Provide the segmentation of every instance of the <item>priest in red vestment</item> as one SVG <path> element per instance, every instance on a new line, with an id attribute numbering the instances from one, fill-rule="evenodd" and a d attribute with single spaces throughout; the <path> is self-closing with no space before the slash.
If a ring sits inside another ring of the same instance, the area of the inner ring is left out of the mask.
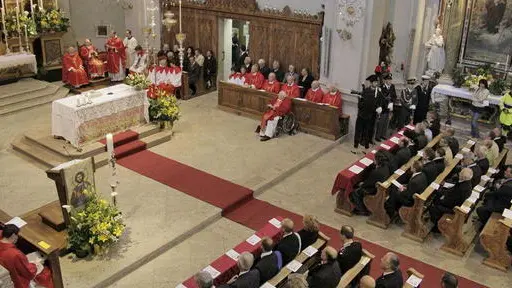
<path id="1" fill-rule="evenodd" d="M 317 80 L 313 81 L 311 87 L 307 93 L 305 97 L 306 100 L 311 102 L 318 103 L 322 103 L 322 101 L 324 94 L 323 90 L 320 88 L 320 84 Z"/>
<path id="2" fill-rule="evenodd" d="M 330 85 L 329 87 L 329 91 L 323 96 L 322 103 L 330 105 L 330 106 L 337 107 L 341 114 L 342 108 L 342 97 L 341 93 L 334 85 Z"/>
<path id="3" fill-rule="evenodd" d="M 296 98 L 300 97 L 300 90 L 299 86 L 295 83 L 295 79 L 294 76 L 290 75 L 288 75 L 286 79 L 287 79 L 287 83 L 286 84 L 281 86 L 281 91 L 284 91 L 289 98 Z"/>
<path id="4" fill-rule="evenodd" d="M 280 92 L 281 84 L 280 82 L 276 80 L 276 74 L 272 72 L 268 76 L 268 80 L 266 80 L 263 86 L 263 90 L 268 91 L 266 92 L 277 94 Z"/>
<path id="5" fill-rule="evenodd" d="M 125 47 L 122 40 L 118 37 L 115 31 L 113 31 L 111 37 L 107 41 L 106 45 L 107 53 L 107 70 L 112 82 L 123 81 L 125 77 L 126 61 L 126 56 Z"/>
<path id="6" fill-rule="evenodd" d="M 263 75 L 259 71 L 259 67 L 257 64 L 253 64 L 251 68 L 251 73 L 245 75 L 245 85 L 251 88 L 256 89 L 261 89 L 263 86 L 265 79 Z"/>
<path id="7" fill-rule="evenodd" d="M 19 228 L 11 223 L 2 227 L 0 233 L 0 265 L 9 271 L 11 279 L 14 285 L 14 288 L 29 288 L 32 282 L 40 287 L 53 288 L 53 282 L 51 272 L 48 268 L 43 266 L 43 263 L 30 263 L 27 258 L 15 245 L 18 239 Z"/>
<path id="8" fill-rule="evenodd" d="M 82 60 L 78 54 L 73 46 L 70 46 L 67 53 L 63 56 L 62 78 L 62 82 L 70 85 L 76 88 L 85 85 L 89 83 L 89 80 L 86 72 L 83 66 Z"/>
<path id="9" fill-rule="evenodd" d="M 102 60 L 99 59 L 97 50 L 92 43 L 90 39 L 85 39 L 84 45 L 80 49 L 80 55 L 87 69 L 90 79 L 104 77 L 105 73 L 105 66 Z"/>
<path id="10" fill-rule="evenodd" d="M 257 128 L 256 132 L 260 134 L 260 141 L 267 141 L 274 137 L 277 127 L 278 123 L 282 116 L 290 113 L 292 103 L 290 98 L 288 98 L 285 92 L 281 91 L 270 103 L 268 106 L 269 110 L 263 115 L 261 123 Z"/>

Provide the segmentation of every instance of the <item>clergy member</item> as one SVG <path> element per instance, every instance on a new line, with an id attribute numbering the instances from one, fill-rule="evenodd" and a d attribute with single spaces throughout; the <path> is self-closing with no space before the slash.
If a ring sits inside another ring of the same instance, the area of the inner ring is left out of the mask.
<path id="1" fill-rule="evenodd" d="M 251 69 L 251 73 L 246 75 L 245 80 L 245 85 L 253 89 L 261 89 L 263 86 L 265 79 L 264 81 L 264 76 L 259 71 L 259 67 L 257 64 L 253 64 Z"/>
<path id="2" fill-rule="evenodd" d="M 296 83 L 295 84 L 295 79 L 293 75 L 288 75 L 286 79 L 287 81 L 287 83 L 286 84 L 281 86 L 281 91 L 284 91 L 288 97 L 292 98 L 296 98 L 300 97 L 300 89 Z"/>
<path id="3" fill-rule="evenodd" d="M 306 100 L 311 102 L 318 103 L 322 103 L 322 98 L 323 100 L 324 93 L 320 87 L 320 85 L 319 81 L 315 81 L 317 80 L 313 81 L 311 87 L 307 93 L 305 97 Z"/>
<path id="4" fill-rule="evenodd" d="M 260 141 L 267 141 L 274 137 L 276 130 L 278 122 L 281 118 L 283 116 L 287 114 L 291 111 L 291 105 L 292 103 L 290 98 L 288 98 L 285 92 L 281 91 L 268 105 L 269 110 L 263 115 L 261 123 L 257 128 L 256 132 L 260 134 Z"/>
<path id="5" fill-rule="evenodd" d="M 125 66 L 130 67 L 135 63 L 137 52 L 135 49 L 138 45 L 138 41 L 132 35 L 132 31 L 130 30 L 126 30 L 125 34 L 125 38 L 123 41 L 123 43 L 126 48 L 126 57 L 127 61 Z"/>
<path id="6" fill-rule="evenodd" d="M 90 39 L 85 39 L 84 45 L 80 49 L 80 55 L 87 69 L 90 79 L 99 78 L 104 77 L 105 73 L 105 66 L 102 60 L 99 59 L 97 50 L 92 43 Z"/>
<path id="7" fill-rule="evenodd" d="M 27 258 L 15 245 L 18 239 L 19 228 L 16 225 L 8 224 L 0 228 L 0 237 L 0 265 L 9 271 L 10 276 L 15 288 L 26 288 L 34 286 L 40 287 L 53 288 L 53 284 L 51 272 L 48 268 L 43 266 L 43 263 L 30 263 Z"/>
<path id="8" fill-rule="evenodd" d="M 84 85 L 88 85 L 89 81 L 87 74 L 83 66 L 82 60 L 78 54 L 73 46 L 68 47 L 68 52 L 63 57 L 62 79 L 63 83 L 71 85 L 73 87 L 77 88 Z"/>
<path id="9" fill-rule="evenodd" d="M 107 52 L 107 69 L 110 78 L 112 82 L 124 81 L 125 76 L 126 58 L 125 47 L 123 43 L 119 37 L 118 39 L 117 32 L 113 31 L 110 38 L 108 39 L 106 44 Z"/>
<path id="10" fill-rule="evenodd" d="M 323 96 L 322 101 L 323 104 L 327 104 L 334 107 L 338 108 L 341 114 L 342 108 L 342 97 L 341 93 L 334 85 L 330 85 L 329 87 L 329 91 Z"/>
<path id="11" fill-rule="evenodd" d="M 135 49 L 136 53 L 135 60 L 133 64 L 130 68 L 130 73 L 134 73 L 141 74 L 145 73 L 147 66 L 147 55 L 139 44 Z"/>
<path id="12" fill-rule="evenodd" d="M 280 92 L 281 84 L 281 83 L 276 80 L 276 76 L 275 73 L 272 72 L 268 74 L 268 80 L 266 80 L 263 86 L 263 90 L 268 91 L 266 92 L 277 94 Z"/>

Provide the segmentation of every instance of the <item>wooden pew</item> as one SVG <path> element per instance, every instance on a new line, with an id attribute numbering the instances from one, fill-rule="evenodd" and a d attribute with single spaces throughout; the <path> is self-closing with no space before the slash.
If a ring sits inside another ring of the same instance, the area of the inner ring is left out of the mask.
<path id="1" fill-rule="evenodd" d="M 428 208 L 431 203 L 430 202 L 435 191 L 431 184 L 420 194 L 413 194 L 414 202 L 413 207 L 403 207 L 399 209 L 399 214 L 402 220 L 405 224 L 405 230 L 402 235 L 408 238 L 422 243 L 429 233 L 433 226 L 428 220 L 426 221 L 424 217 L 424 212 L 428 211 Z M 454 154 L 454 159 L 450 165 L 446 167 L 444 171 L 433 181 L 441 186 L 445 179 L 459 163 L 461 159 L 457 158 Z M 469 139 L 465 146 L 459 151 L 459 155 L 463 153 L 462 149 L 470 149 L 474 146 L 475 142 Z"/>
<path id="2" fill-rule="evenodd" d="M 420 284 L 424 277 L 424 275 L 420 273 L 416 270 L 413 268 L 409 268 L 407 271 L 408 276 L 408 280 L 412 277 L 421 279 L 420 282 Z M 419 287 L 419 282 L 417 286 L 414 286 L 406 282 L 405 284 L 404 282 L 403 288 L 412 288 Z"/>
<path id="3" fill-rule="evenodd" d="M 479 221 L 470 221 L 476 212 L 476 208 L 479 201 L 474 202 L 467 200 L 459 207 L 454 207 L 454 214 L 444 214 L 438 223 L 439 229 L 445 238 L 445 242 L 441 248 L 443 250 L 459 256 L 463 256 L 478 233 L 480 231 L 481 225 Z M 505 162 L 507 157 L 508 149 L 505 148 L 496 160 L 496 164 L 488 170 L 494 169 L 498 170 Z M 478 185 L 485 188 L 491 181 L 482 179 Z M 479 200 L 483 199 L 484 195 L 474 188 L 473 191 L 480 194 Z M 486 175 L 490 178 L 494 177 L 492 171 L 488 171 Z"/>
<path id="4" fill-rule="evenodd" d="M 397 171 L 402 170 L 406 174 L 411 168 L 413 163 L 418 160 L 423 158 L 419 155 L 414 155 L 411 159 L 398 170 L 388 178 L 384 183 L 378 182 L 377 185 L 377 192 L 375 195 L 371 195 L 365 196 L 363 200 L 368 210 L 372 213 L 367 220 L 367 223 L 384 229 L 387 229 L 392 219 L 388 215 L 384 207 L 384 204 L 389 194 L 389 189 L 392 185 L 392 181 L 396 180 L 402 175 L 397 174 Z M 428 143 L 426 147 L 434 148 L 442 138 L 443 136 L 440 132 L 432 141 Z"/>
<path id="5" fill-rule="evenodd" d="M 319 237 L 315 243 L 311 245 L 319 251 L 311 257 L 307 256 L 303 251 L 296 256 L 295 260 L 303 264 L 299 271 L 306 271 L 317 262 L 320 261 L 320 256 L 321 250 L 325 248 L 330 238 L 323 233 L 319 233 Z M 283 266 L 279 273 L 267 282 L 275 287 L 284 284 L 287 279 L 289 275 L 293 273 L 292 271 Z"/>
<path id="6" fill-rule="evenodd" d="M 489 256 L 483 261 L 483 264 L 506 272 L 511 265 L 512 257 L 506 246 L 507 237 L 508 239 L 512 225 L 512 219 L 506 219 L 501 215 L 497 213 L 493 213 L 491 217 L 486 224 L 480 235 L 480 242 L 484 249 L 488 252 Z M 510 209 L 512 209 L 511 205 Z"/>
<path id="7" fill-rule="evenodd" d="M 350 283 L 368 266 L 368 269 L 371 264 L 371 263 L 375 256 L 370 253 L 364 249 L 363 250 L 363 255 L 358 263 L 344 274 L 341 279 L 337 287 L 338 288 L 342 288 L 349 287 Z"/>
<path id="8" fill-rule="evenodd" d="M 59 257 L 61 250 L 65 249 L 67 244 L 67 234 L 65 231 L 59 232 L 56 231 L 42 222 L 39 212 L 52 205 L 57 205 L 60 207 L 59 201 L 55 201 L 38 209 L 29 212 L 21 216 L 21 218 L 28 223 L 20 229 L 19 238 L 17 245 L 23 252 L 27 254 L 34 251 L 39 251 L 42 255 L 47 257 L 46 262 L 52 273 L 53 282 L 55 288 L 64 288 Z M 12 217 L 0 209 L 0 223 L 7 223 Z M 51 247 L 45 248 L 40 245 L 41 241 L 45 242 Z"/>

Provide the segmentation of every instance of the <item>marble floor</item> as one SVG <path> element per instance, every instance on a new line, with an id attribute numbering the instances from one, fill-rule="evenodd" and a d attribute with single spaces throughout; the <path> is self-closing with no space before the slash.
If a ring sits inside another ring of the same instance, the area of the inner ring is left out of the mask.
<path id="1" fill-rule="evenodd" d="M 181 103 L 183 117 L 175 126 L 173 140 L 151 149 L 154 152 L 252 189 L 257 189 L 319 152 L 328 150 L 294 173 L 261 191 L 258 198 L 300 214 L 309 213 L 317 215 L 322 222 L 334 227 L 349 223 L 357 228 L 357 236 L 491 287 L 507 287 L 512 281 L 512 274 L 500 272 L 481 265 L 482 254 L 473 250 L 462 259 L 439 251 L 443 238 L 433 237 L 421 245 L 401 237 L 402 228 L 395 225 L 386 230 L 367 225 L 365 217 L 346 217 L 334 212 L 334 198 L 330 192 L 336 173 L 358 157 L 350 152 L 350 137 L 341 144 L 302 133 L 291 137 L 285 136 L 262 144 L 254 132 L 257 121 L 220 111 L 216 107 L 217 95 L 213 93 Z M 254 232 L 249 229 L 221 217 L 219 209 L 120 166 L 119 173 L 121 181 L 119 203 L 129 229 L 118 247 L 103 259 L 77 261 L 70 256 L 60 259 L 66 287 L 174 287 Z M 17 215 L 57 199 L 54 185 L 38 164 L 20 156 L 10 149 L 10 142 L 28 129 L 50 129 L 50 104 L 0 118 L 0 187 L 0 208 L 13 215 Z M 97 171 L 96 180 L 100 191 L 107 194 L 109 170 L 104 166 Z M 355 116 L 355 103 L 346 102 L 344 112 Z"/>

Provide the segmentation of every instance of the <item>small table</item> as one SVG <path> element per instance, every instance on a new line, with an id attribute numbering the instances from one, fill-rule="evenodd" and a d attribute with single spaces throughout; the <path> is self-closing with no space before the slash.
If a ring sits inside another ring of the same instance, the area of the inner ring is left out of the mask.
<path id="1" fill-rule="evenodd" d="M 144 124 L 149 122 L 149 103 L 146 96 L 146 91 L 142 90 L 137 90 L 132 87 L 125 84 L 118 85 L 98 90 L 97 89 L 98 96 L 92 98 L 92 103 L 83 106 L 77 107 L 78 95 L 57 100 L 52 103 L 52 135 L 62 137 L 70 142 L 74 147 L 78 147 L 86 142 L 98 139 L 106 134 L 123 130 L 137 125 Z"/>

